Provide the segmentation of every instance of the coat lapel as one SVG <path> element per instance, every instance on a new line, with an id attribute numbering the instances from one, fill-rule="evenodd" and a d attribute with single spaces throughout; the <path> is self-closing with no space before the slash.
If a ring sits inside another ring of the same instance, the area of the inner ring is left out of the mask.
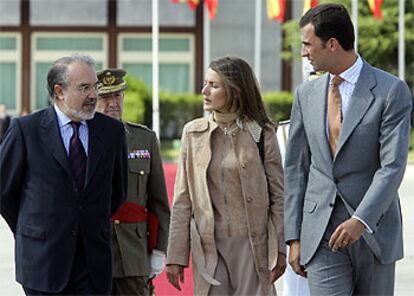
<path id="1" fill-rule="evenodd" d="M 316 131 L 317 142 L 320 143 L 321 155 L 326 159 L 324 160 L 328 163 L 332 162 L 331 154 L 330 150 L 329 143 L 326 132 L 326 121 L 327 99 L 327 93 L 329 85 L 329 75 L 325 74 L 326 77 L 321 77 L 321 79 L 316 80 L 313 88 L 310 92 L 308 98 L 314 98 L 314 101 L 310 102 L 311 106 L 310 110 L 313 118 L 315 119 L 311 121 L 311 130 Z"/>
<path id="2" fill-rule="evenodd" d="M 336 151 L 337 155 L 342 148 L 353 131 L 359 123 L 367 111 L 369 107 L 375 98 L 371 90 L 376 86 L 376 81 L 368 64 L 365 61 L 353 93 L 351 97 L 349 106 L 345 117 L 342 126 L 339 142 Z"/>
<path id="3" fill-rule="evenodd" d="M 61 137 L 59 127 L 58 128 L 57 116 L 52 106 L 48 108 L 45 112 L 43 117 L 40 122 L 42 137 L 45 146 L 50 148 L 52 155 L 63 168 L 68 175 L 72 178 L 72 176 L 68 157 Z"/>
<path id="4" fill-rule="evenodd" d="M 88 156 L 87 161 L 86 176 L 85 187 L 86 187 L 98 165 L 100 159 L 102 155 L 103 149 L 103 145 L 101 136 L 102 128 L 97 122 L 96 115 L 93 120 L 87 120 L 89 132 Z"/>

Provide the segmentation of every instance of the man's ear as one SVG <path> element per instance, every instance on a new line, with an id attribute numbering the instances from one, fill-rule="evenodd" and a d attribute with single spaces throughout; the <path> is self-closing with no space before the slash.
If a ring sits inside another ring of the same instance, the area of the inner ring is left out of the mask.
<path id="1" fill-rule="evenodd" d="M 55 84 L 54 87 L 54 92 L 56 96 L 56 98 L 61 99 L 63 99 L 63 87 L 61 85 L 57 84 Z"/>
<path id="2" fill-rule="evenodd" d="M 342 47 L 339 42 L 336 38 L 330 38 L 327 43 L 329 48 L 330 48 L 331 51 L 336 51 L 341 48 L 342 48 Z"/>

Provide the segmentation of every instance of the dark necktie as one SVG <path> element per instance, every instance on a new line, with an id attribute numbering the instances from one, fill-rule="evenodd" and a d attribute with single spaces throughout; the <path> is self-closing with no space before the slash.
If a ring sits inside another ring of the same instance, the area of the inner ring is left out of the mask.
<path id="1" fill-rule="evenodd" d="M 329 141 L 331 152 L 333 157 L 335 156 L 337 143 L 340 133 L 342 122 L 341 100 L 341 96 L 338 88 L 339 84 L 343 82 L 343 79 L 339 76 L 334 76 L 331 84 L 329 88 L 328 97 L 327 117 L 328 117 Z"/>
<path id="2" fill-rule="evenodd" d="M 79 190 L 83 189 L 84 185 L 85 174 L 86 166 L 86 155 L 83 146 L 79 137 L 79 128 L 81 123 L 72 121 L 71 124 L 73 130 L 73 134 L 70 140 L 69 157 L 73 176 L 76 182 L 77 186 Z"/>

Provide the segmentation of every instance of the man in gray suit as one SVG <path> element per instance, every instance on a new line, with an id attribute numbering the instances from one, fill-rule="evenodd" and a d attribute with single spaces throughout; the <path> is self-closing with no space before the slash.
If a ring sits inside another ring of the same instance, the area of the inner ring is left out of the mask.
<path id="1" fill-rule="evenodd" d="M 300 22 L 302 45 L 302 56 L 308 58 L 316 71 L 327 71 L 325 75 L 302 84 L 297 90 L 292 110 L 289 141 L 287 148 L 285 166 L 285 238 L 290 247 L 289 262 L 296 273 L 308 277 L 311 295 L 392 295 L 394 288 L 395 261 L 403 257 L 402 222 L 398 191 L 405 170 L 409 140 L 410 118 L 412 99 L 407 85 L 397 78 L 368 64 L 354 50 L 354 29 L 347 10 L 341 5 L 327 4 L 318 6 L 305 13 Z"/>

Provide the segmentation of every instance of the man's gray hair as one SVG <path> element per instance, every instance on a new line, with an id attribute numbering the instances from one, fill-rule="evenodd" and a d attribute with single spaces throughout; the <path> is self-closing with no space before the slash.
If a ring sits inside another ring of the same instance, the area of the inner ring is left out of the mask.
<path id="1" fill-rule="evenodd" d="M 54 91 L 54 86 L 57 84 L 63 86 L 63 87 L 67 86 L 68 81 L 67 73 L 67 69 L 69 65 L 77 62 L 82 62 L 94 68 L 95 66 L 95 60 L 91 57 L 87 55 L 79 54 L 74 54 L 74 55 L 63 57 L 55 61 L 52 66 L 48 72 L 47 77 L 47 87 L 49 98 L 53 105 L 56 95 Z"/>

